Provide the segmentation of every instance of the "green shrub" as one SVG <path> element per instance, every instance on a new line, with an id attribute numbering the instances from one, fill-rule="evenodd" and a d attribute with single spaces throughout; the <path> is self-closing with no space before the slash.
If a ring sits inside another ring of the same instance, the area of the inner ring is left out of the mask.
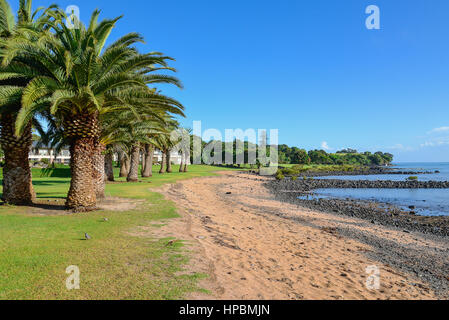
<path id="1" fill-rule="evenodd" d="M 285 177 L 283 173 L 282 174 L 282 170 L 278 170 L 278 171 L 275 177 L 277 181 L 278 180 L 283 180 Z"/>
<path id="2" fill-rule="evenodd" d="M 418 177 L 416 176 L 411 176 L 406 179 L 409 181 L 418 181 Z"/>

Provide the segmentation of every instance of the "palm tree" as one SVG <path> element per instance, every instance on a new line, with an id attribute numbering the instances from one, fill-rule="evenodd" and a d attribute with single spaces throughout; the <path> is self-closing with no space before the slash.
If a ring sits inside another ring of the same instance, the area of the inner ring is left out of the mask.
<path id="1" fill-rule="evenodd" d="M 57 157 L 57 155 L 61 153 L 63 148 L 67 146 L 67 142 L 64 138 L 62 130 L 58 127 L 54 121 L 54 119 L 47 114 L 45 118 L 47 121 L 47 127 L 45 131 L 39 123 L 35 127 L 39 135 L 38 139 L 36 140 L 36 144 L 35 148 L 38 149 L 42 146 L 46 146 L 51 150 L 53 150 L 53 159 L 49 159 L 54 166 L 54 162 Z"/>
<path id="2" fill-rule="evenodd" d="M 152 174 L 152 169 L 154 158 L 154 152 L 155 148 L 154 147 L 154 143 L 145 143 L 143 149 L 144 157 L 143 168 L 142 177 L 152 177 L 153 173 Z"/>
<path id="3" fill-rule="evenodd" d="M 6 67 L 0 68 L 0 124 L 1 128 L 0 143 L 4 152 L 5 162 L 3 169 L 3 201 L 13 204 L 31 204 L 35 198 L 31 177 L 31 172 L 28 158 L 32 142 L 32 123 L 39 125 L 33 118 L 24 123 L 22 133 L 17 135 L 15 131 L 15 126 L 17 115 L 21 106 L 21 100 L 23 89 L 35 74 L 18 59 Z M 19 0 L 18 18 L 17 23 L 7 0 L 0 0 L 0 37 L 1 41 L 11 40 L 15 38 L 20 28 L 27 28 L 37 33 L 43 32 L 47 27 L 50 17 L 45 14 L 55 6 L 48 7 L 41 15 L 38 15 L 42 8 L 32 12 L 32 0 Z M 0 46 L 0 53 L 5 49 Z M 31 41 L 37 39 L 32 37 Z"/>
<path id="4" fill-rule="evenodd" d="M 124 151 L 124 150 L 119 148 L 118 151 L 118 157 L 120 165 L 120 170 L 119 177 L 127 177 L 130 167 L 130 160 L 128 152 Z"/>
<path id="5" fill-rule="evenodd" d="M 127 179 L 130 182 L 134 182 L 138 180 L 138 173 L 141 145 L 149 145 L 153 143 L 151 137 L 157 135 L 165 134 L 165 130 L 163 127 L 164 123 L 161 121 L 156 121 L 152 120 L 144 120 L 138 123 L 135 123 L 128 127 L 129 139 L 131 146 L 131 164 Z M 151 155 L 148 155 L 148 159 L 152 157 Z"/>
<path id="6" fill-rule="evenodd" d="M 190 152 L 191 138 L 191 134 L 192 130 L 190 129 L 182 128 L 178 128 L 176 136 L 180 137 L 179 138 L 178 148 L 178 152 L 181 156 L 181 164 L 180 162 L 179 172 L 187 172 L 187 166 L 190 162 Z"/>
<path id="7" fill-rule="evenodd" d="M 166 129 L 166 133 L 157 136 L 155 140 L 155 144 L 162 153 L 162 157 L 161 166 L 159 173 L 161 174 L 166 173 L 172 173 L 171 158 L 171 152 L 174 147 L 179 143 L 179 137 L 173 134 L 178 128 L 179 124 L 175 119 L 170 118 L 165 121 L 167 122 Z"/>
<path id="8" fill-rule="evenodd" d="M 114 145 L 125 154 L 130 154 L 130 166 L 127 176 L 127 180 L 132 182 L 138 180 L 138 171 L 141 146 L 146 146 L 147 150 L 146 160 L 152 161 L 153 153 L 148 151 L 155 142 L 155 138 L 161 135 L 167 134 L 166 127 L 168 124 L 166 119 L 171 119 L 168 113 L 167 108 L 159 106 L 154 106 L 152 101 L 148 98 L 147 103 L 140 106 L 138 102 L 134 101 L 138 114 L 131 111 L 123 111 L 119 113 L 112 113 L 103 119 L 103 140 L 105 144 L 109 146 Z M 182 115 L 182 110 L 178 108 L 177 113 Z M 146 167 L 144 171 L 149 170 Z M 107 165 L 112 167 L 112 164 Z M 176 108 L 171 110 L 175 111 Z"/>
<path id="9" fill-rule="evenodd" d="M 64 135 L 69 142 L 71 157 L 71 183 L 66 202 L 66 206 L 77 211 L 89 210 L 96 207 L 95 176 L 93 155 L 103 151 L 104 147 L 101 143 L 101 126 L 100 117 L 110 112 L 135 107 L 128 103 L 129 97 L 134 95 L 151 98 L 155 95 L 147 86 L 151 78 L 148 74 L 150 65 L 164 65 L 167 58 L 157 54 L 141 55 L 131 46 L 143 40 L 137 33 L 129 34 L 121 38 L 103 51 L 104 45 L 119 18 L 98 22 L 99 13 L 97 9 L 92 15 L 88 28 L 78 22 L 79 29 L 70 29 L 60 21 L 53 26 L 53 33 L 35 42 L 29 41 L 28 37 L 6 43 L 7 51 L 3 59 L 3 64 L 8 65 L 12 59 L 19 57 L 27 61 L 29 67 L 39 71 L 39 75 L 35 76 L 26 87 L 22 99 L 22 107 L 17 118 L 16 132 L 21 133 L 34 114 L 48 109 L 63 129 Z M 95 168 L 104 168 L 104 162 Z M 166 77 L 166 82 L 172 81 L 171 77 Z M 61 18 L 66 16 L 60 11 Z"/>

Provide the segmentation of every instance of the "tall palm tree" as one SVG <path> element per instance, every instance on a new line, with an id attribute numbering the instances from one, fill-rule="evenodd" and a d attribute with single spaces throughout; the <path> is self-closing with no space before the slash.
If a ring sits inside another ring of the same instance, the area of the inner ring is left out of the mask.
<path id="1" fill-rule="evenodd" d="M 32 142 L 32 124 L 34 119 L 30 119 L 24 124 L 21 134 L 17 135 L 15 131 L 16 118 L 21 106 L 21 99 L 24 88 L 36 73 L 23 64 L 21 60 L 17 58 L 9 66 L 0 68 L 0 122 L 1 130 L 0 141 L 1 147 L 4 151 L 5 163 L 3 170 L 3 201 L 13 204 L 31 204 L 35 197 L 31 179 L 31 172 L 28 158 Z M 53 5 L 45 10 L 41 8 L 32 12 L 32 0 L 20 0 L 17 22 L 7 0 L 0 0 L 0 38 L 1 42 L 15 39 L 20 28 L 28 28 L 38 34 L 48 28 L 51 16 L 46 14 L 55 7 Z M 0 45 L 0 53 L 5 49 Z M 30 41 L 36 40 L 34 36 Z"/>
<path id="2" fill-rule="evenodd" d="M 155 144 L 158 149 L 162 151 L 162 156 L 161 167 L 159 172 L 160 174 L 167 173 L 172 173 L 171 156 L 171 152 L 174 147 L 179 143 L 179 137 L 173 136 L 173 132 L 177 130 L 179 123 L 171 117 L 166 119 L 167 124 L 166 127 L 166 133 L 158 135 L 155 140 Z"/>
<path id="3" fill-rule="evenodd" d="M 101 117 L 108 113 L 135 107 L 127 102 L 131 96 L 154 98 L 155 94 L 146 86 L 151 80 L 147 70 L 150 65 L 166 65 L 166 58 L 160 55 L 140 55 L 132 45 L 143 40 L 136 33 L 125 35 L 103 51 L 105 43 L 119 18 L 97 22 L 100 12 L 96 10 L 92 15 L 88 28 L 78 21 L 79 28 L 69 29 L 61 20 L 54 24 L 51 34 L 37 42 L 29 41 L 28 36 L 16 41 L 6 42 L 6 53 L 3 58 L 3 65 L 8 65 L 13 58 L 26 58 L 29 67 L 39 71 L 39 75 L 35 76 L 25 88 L 22 99 L 22 107 L 18 115 L 15 132 L 21 133 L 34 114 L 48 109 L 63 129 L 64 134 L 69 143 L 71 156 L 71 183 L 66 202 L 66 206 L 77 211 L 89 210 L 96 207 L 96 196 L 94 178 L 94 163 L 92 155 L 97 153 L 105 146 L 101 146 Z M 165 77 L 167 83 L 173 80 L 169 77 Z M 67 18 L 61 11 L 60 16 Z"/>
<path id="4" fill-rule="evenodd" d="M 119 177 L 127 177 L 129 172 L 130 166 L 130 161 L 129 152 L 124 150 L 124 148 L 123 147 L 119 147 L 118 150 L 118 159 L 120 164 L 120 168 Z"/>
<path id="5" fill-rule="evenodd" d="M 179 168 L 179 172 L 187 172 L 187 166 L 190 162 L 190 158 L 191 134 L 192 130 L 190 129 L 182 128 L 178 128 L 174 133 L 173 138 L 178 140 L 179 142 L 177 145 L 177 150 L 181 157 L 181 162 Z"/>
<path id="6" fill-rule="evenodd" d="M 152 168 L 154 160 L 154 153 L 155 149 L 154 146 L 154 142 L 150 143 L 145 143 L 143 148 L 144 160 L 142 166 L 142 177 L 152 177 L 153 175 Z"/>
<path id="7" fill-rule="evenodd" d="M 150 95 L 146 94 L 137 94 L 133 92 L 127 96 L 123 95 L 119 104 L 125 102 L 133 107 L 128 111 L 124 111 L 120 109 L 116 112 L 111 112 L 102 117 L 102 132 L 100 142 L 103 151 L 113 140 L 122 142 L 121 150 L 128 149 L 126 155 L 130 154 L 128 161 L 129 165 L 126 169 L 128 181 L 137 181 L 138 177 L 138 167 L 142 146 L 150 144 L 152 138 L 160 132 L 164 132 L 164 128 L 167 124 L 168 113 L 184 116 L 182 104 L 177 101 L 162 94 L 153 87 Z M 176 85 L 182 89 L 182 84 L 177 78 L 155 73 L 155 71 L 164 70 L 177 71 L 169 66 L 164 60 L 174 60 L 168 57 L 163 57 L 158 53 L 150 53 L 145 56 L 156 58 L 151 65 L 144 67 L 145 76 L 144 78 L 147 85 L 155 85 L 161 83 L 167 83 Z M 97 196 L 103 196 L 104 192 L 104 173 L 102 178 L 94 177 L 97 182 Z M 96 153 L 98 167 L 104 163 L 104 152 Z M 107 167 L 109 172 L 111 172 L 112 163 L 111 155 L 108 155 Z M 128 144 L 128 148 L 124 145 L 126 137 Z M 147 155 L 151 162 L 152 155 Z M 141 176 L 145 176 L 144 168 Z M 145 154 L 142 154 L 142 158 L 145 159 Z"/>

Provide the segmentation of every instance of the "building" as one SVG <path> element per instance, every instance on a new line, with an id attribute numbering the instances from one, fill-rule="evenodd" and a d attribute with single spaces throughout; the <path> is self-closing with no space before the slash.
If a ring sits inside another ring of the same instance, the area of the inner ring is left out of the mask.
<path id="1" fill-rule="evenodd" d="M 47 146 L 43 146 L 37 147 L 37 143 L 34 141 L 31 150 L 29 154 L 29 161 L 34 162 L 40 162 L 45 161 L 44 159 L 48 160 L 49 163 L 54 163 L 52 162 L 69 165 L 70 161 L 70 152 L 68 148 L 63 148 L 60 153 L 55 156 L 55 150 Z"/>
<path id="2" fill-rule="evenodd" d="M 29 154 L 29 161 L 34 162 L 41 162 L 45 159 L 47 159 L 49 163 L 54 163 L 52 162 L 69 165 L 70 163 L 70 152 L 68 148 L 63 148 L 60 153 L 55 156 L 55 151 L 47 146 L 43 146 L 37 147 L 37 143 L 33 142 L 32 148 Z M 181 155 L 177 152 L 171 152 L 171 162 L 179 165 L 181 162 Z M 162 162 L 162 153 L 159 149 L 155 149 L 154 156 L 154 162 Z M 114 156 L 114 161 L 118 160 L 117 156 Z"/>
<path id="3" fill-rule="evenodd" d="M 175 164 L 175 165 L 179 165 L 181 162 L 182 158 L 180 154 L 178 152 L 172 151 L 170 154 L 170 156 L 171 162 Z M 161 162 L 162 160 L 162 152 L 158 149 L 156 148 L 154 152 L 154 162 Z"/>

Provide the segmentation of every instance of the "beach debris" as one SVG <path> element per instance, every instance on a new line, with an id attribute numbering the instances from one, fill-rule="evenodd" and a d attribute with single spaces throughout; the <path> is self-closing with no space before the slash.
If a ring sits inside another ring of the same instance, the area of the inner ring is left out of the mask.
<path id="1" fill-rule="evenodd" d="M 232 194 L 232 192 L 226 192 L 227 196 L 228 195 Z"/>
<path id="2" fill-rule="evenodd" d="M 85 233 L 85 238 L 86 240 L 90 240 L 93 238 L 87 233 Z"/>

